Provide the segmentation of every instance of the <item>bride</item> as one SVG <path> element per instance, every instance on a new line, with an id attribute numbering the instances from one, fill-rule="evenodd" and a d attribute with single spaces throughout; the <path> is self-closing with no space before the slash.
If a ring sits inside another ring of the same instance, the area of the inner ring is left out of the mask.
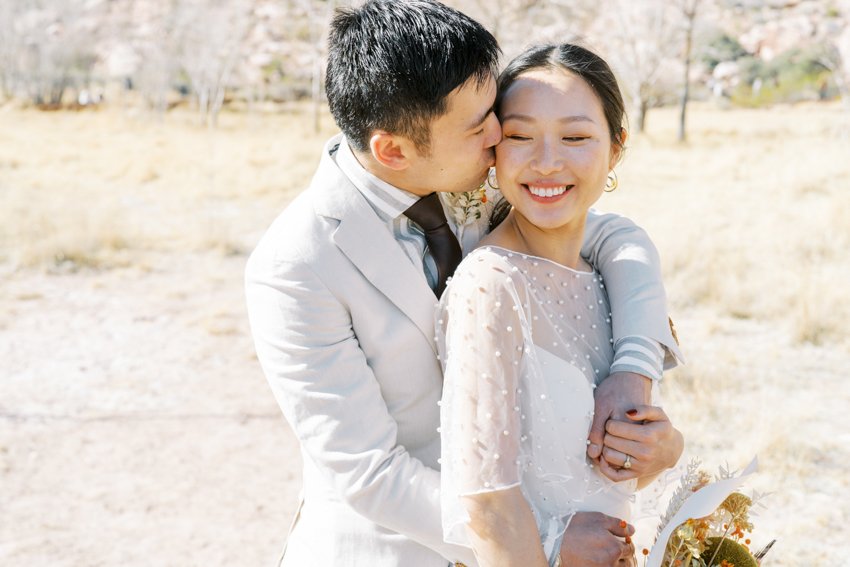
<path id="1" fill-rule="evenodd" d="M 437 327 L 445 377 L 441 416 L 443 525 L 447 541 L 472 547 L 481 565 L 535 566 L 572 564 L 560 545 L 573 519 L 588 511 L 627 521 L 634 492 L 677 461 L 683 449 L 683 438 L 658 406 L 639 406 L 628 412 L 629 422 L 608 421 L 602 460 L 593 464 L 585 456 L 594 403 L 594 387 L 607 376 L 613 357 L 611 317 L 603 279 L 579 256 L 588 209 L 600 197 L 624 149 L 623 102 L 615 77 L 604 60 L 579 45 L 535 46 L 510 63 L 500 77 L 496 109 L 504 134 L 497 151 L 496 181 L 510 207 L 505 218 L 460 265 L 440 303 Z M 622 552 L 607 565 L 634 565 L 633 549 L 627 536 L 620 539 Z"/>

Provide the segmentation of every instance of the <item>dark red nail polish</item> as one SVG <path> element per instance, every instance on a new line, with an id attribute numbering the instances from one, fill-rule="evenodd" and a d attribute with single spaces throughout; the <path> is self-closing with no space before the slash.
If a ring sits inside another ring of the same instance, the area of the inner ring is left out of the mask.
<path id="1" fill-rule="evenodd" d="M 627 411 L 626 414 L 630 416 L 634 416 L 637 415 L 638 411 L 637 409 L 631 409 Z"/>

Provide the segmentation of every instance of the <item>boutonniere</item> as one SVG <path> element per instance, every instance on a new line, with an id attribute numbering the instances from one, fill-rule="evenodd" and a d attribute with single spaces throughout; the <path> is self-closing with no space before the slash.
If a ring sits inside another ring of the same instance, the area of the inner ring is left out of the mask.
<path id="1" fill-rule="evenodd" d="M 487 217 L 492 209 L 495 198 L 495 190 L 486 180 L 483 184 L 476 189 L 471 191 L 454 193 L 442 193 L 445 203 L 448 207 L 458 227 L 470 224 Z"/>

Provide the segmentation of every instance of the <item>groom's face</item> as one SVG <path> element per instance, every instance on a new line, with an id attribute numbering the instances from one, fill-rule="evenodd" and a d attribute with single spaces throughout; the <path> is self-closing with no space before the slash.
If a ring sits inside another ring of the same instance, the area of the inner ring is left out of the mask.
<path id="1" fill-rule="evenodd" d="M 477 188 L 484 180 L 495 159 L 494 148 L 501 139 L 501 130 L 493 109 L 496 93 L 495 80 L 491 78 L 479 86 L 473 79 L 468 81 L 450 93 L 447 102 L 448 111 L 431 123 L 430 151 L 428 156 L 418 155 L 412 157 L 409 171 L 410 191 L 424 195 L 434 191 L 454 192 L 467 191 Z"/>

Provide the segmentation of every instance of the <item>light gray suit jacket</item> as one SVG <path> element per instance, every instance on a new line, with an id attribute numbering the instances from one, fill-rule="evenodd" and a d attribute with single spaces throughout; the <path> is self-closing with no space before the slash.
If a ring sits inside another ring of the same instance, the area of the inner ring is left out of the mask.
<path id="1" fill-rule="evenodd" d="M 251 256 L 246 269 L 246 288 L 249 317 L 259 359 L 279 405 L 300 443 L 304 463 L 302 503 L 287 544 L 283 566 L 344 565 L 445 567 L 449 560 L 475 564 L 471 550 L 443 543 L 440 511 L 438 459 L 440 453 L 438 428 L 442 378 L 434 340 L 434 296 L 420 268 L 413 265 L 368 203 L 337 166 L 332 155 L 340 142 L 339 136 L 328 143 L 310 187 L 298 196 L 276 219 Z M 615 337 L 641 334 L 673 347 L 656 251 L 643 231 L 621 216 L 590 213 L 584 253 L 601 272 L 607 283 L 614 317 Z"/>

